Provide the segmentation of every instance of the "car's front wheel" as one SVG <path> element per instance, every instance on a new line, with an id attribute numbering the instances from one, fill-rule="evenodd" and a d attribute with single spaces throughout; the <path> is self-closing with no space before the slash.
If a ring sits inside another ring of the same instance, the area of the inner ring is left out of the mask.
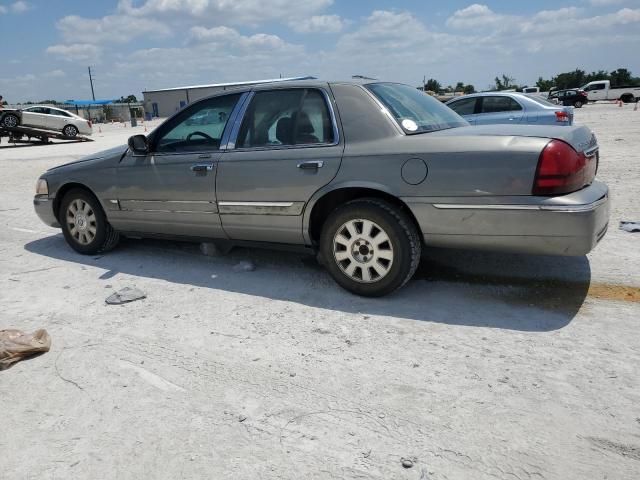
<path id="1" fill-rule="evenodd" d="M 13 114 L 6 114 L 2 119 L 2 125 L 7 128 L 14 128 L 18 126 L 20 122 L 18 116 Z"/>
<path id="2" fill-rule="evenodd" d="M 324 264 L 336 282 L 348 291 L 362 296 L 377 297 L 386 295 L 401 287 L 410 280 L 418 266 L 421 252 L 421 240 L 418 230 L 409 216 L 400 209 L 385 201 L 374 198 L 365 198 L 349 202 L 333 211 L 323 226 L 320 242 L 320 248 Z"/>
<path id="3" fill-rule="evenodd" d="M 579 100 L 578 100 L 574 102 L 574 107 L 577 108 L 581 108 L 583 106 L 583 102 Z"/>
<path id="4" fill-rule="evenodd" d="M 66 125 L 63 129 L 62 133 L 65 137 L 74 138 L 78 135 L 78 128 L 73 125 Z"/>
<path id="5" fill-rule="evenodd" d="M 82 189 L 73 189 L 66 193 L 61 203 L 59 213 L 59 221 L 66 241 L 73 249 L 80 253 L 89 255 L 107 251 L 115 247 L 119 239 L 119 235 L 108 222 L 99 202 L 93 195 Z"/>

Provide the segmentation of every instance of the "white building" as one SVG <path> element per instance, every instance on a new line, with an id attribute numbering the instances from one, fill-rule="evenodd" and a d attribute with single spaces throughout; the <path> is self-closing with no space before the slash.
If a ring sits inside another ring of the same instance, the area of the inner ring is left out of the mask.
<path id="1" fill-rule="evenodd" d="M 219 92 L 244 86 L 265 83 L 283 81 L 312 79 L 315 77 L 294 77 L 288 78 L 225 83 L 179 87 L 143 91 L 145 112 L 150 113 L 155 117 L 167 117 L 172 115 L 180 109 L 193 102 Z"/>

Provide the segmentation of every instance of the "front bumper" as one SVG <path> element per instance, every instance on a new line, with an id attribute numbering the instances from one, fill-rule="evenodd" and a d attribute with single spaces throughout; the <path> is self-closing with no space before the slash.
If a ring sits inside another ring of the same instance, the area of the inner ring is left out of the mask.
<path id="1" fill-rule="evenodd" d="M 425 243 L 432 246 L 505 251 L 521 253 L 578 256 L 590 252 L 605 235 L 609 220 L 609 197 L 607 185 L 595 181 L 592 185 L 578 192 L 558 197 L 511 197 L 509 202 L 495 198 L 495 203 L 478 197 L 462 203 L 466 199 L 456 198 L 457 202 L 437 202 L 427 203 L 404 198 L 416 217 L 423 231 Z"/>
<path id="2" fill-rule="evenodd" d="M 46 195 L 36 195 L 33 200 L 34 206 L 35 211 L 39 218 L 47 225 L 53 227 L 60 228 L 60 225 L 54 213 L 53 204 L 53 199 L 51 199 Z"/>

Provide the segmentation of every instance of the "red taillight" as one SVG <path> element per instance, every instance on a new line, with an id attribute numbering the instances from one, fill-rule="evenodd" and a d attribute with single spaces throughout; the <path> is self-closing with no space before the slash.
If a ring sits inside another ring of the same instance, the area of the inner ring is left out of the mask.
<path id="1" fill-rule="evenodd" d="M 588 97 L 588 96 L 587 92 L 580 92 L 580 95 L 584 97 Z"/>
<path id="2" fill-rule="evenodd" d="M 557 122 L 569 122 L 569 114 L 565 111 L 556 111 L 555 113 Z"/>
<path id="3" fill-rule="evenodd" d="M 579 153 L 567 143 L 559 140 L 552 140 L 544 148 L 539 159 L 532 192 L 533 195 L 549 195 L 570 193 L 580 189 L 594 180 L 597 165 L 597 158 L 595 153 L 590 157 L 586 157 L 584 153 Z"/>

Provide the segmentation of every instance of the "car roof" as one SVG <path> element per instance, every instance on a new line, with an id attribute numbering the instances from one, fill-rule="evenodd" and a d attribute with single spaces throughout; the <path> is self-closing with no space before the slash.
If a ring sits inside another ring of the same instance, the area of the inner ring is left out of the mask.
<path id="1" fill-rule="evenodd" d="M 226 91 L 252 91 L 277 89 L 292 88 L 320 88 L 338 84 L 349 84 L 361 86 L 366 85 L 380 83 L 391 83 L 402 84 L 402 82 L 385 81 L 369 79 L 330 80 L 308 79 L 310 80 L 302 80 L 282 81 L 249 85 L 231 89 L 231 88 Z"/>

